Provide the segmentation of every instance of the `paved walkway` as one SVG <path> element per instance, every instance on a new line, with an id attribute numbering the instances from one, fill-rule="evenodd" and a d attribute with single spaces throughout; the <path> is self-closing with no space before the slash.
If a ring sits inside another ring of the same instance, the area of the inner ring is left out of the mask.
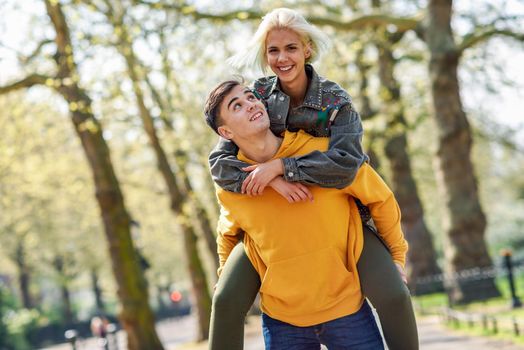
<path id="1" fill-rule="evenodd" d="M 420 345 L 420 350 L 524 350 L 524 345 L 515 345 L 508 341 L 481 337 L 475 337 L 452 331 L 445 328 L 437 317 L 418 318 Z M 191 342 L 195 337 L 195 320 L 192 316 L 159 322 L 157 326 L 158 333 L 166 350 L 207 350 L 207 342 L 197 343 Z M 263 341 L 261 333 L 260 317 L 251 316 L 246 327 L 245 350 L 264 350 Z M 95 350 L 102 349 L 95 339 L 91 338 L 78 341 L 77 350 Z M 44 349 L 51 350 L 70 350 L 71 346 L 67 344 L 62 344 Z M 119 332 L 119 350 L 125 350 L 125 338 L 123 332 Z"/>
<path id="2" fill-rule="evenodd" d="M 439 318 L 434 316 L 419 319 L 418 322 L 420 345 L 420 350 L 487 350 L 524 350 L 524 345 L 515 345 L 508 341 L 485 337 L 477 337 L 464 334 L 460 332 L 456 332 L 444 327 Z"/>
<path id="3" fill-rule="evenodd" d="M 515 345 L 508 341 L 501 340 L 483 337 L 476 337 L 467 335 L 447 329 L 441 323 L 438 317 L 433 316 L 418 319 L 418 323 L 420 343 L 420 350 L 520 350 L 524 350 L 524 345 Z M 246 328 L 245 350 L 264 350 L 263 341 L 260 329 L 260 323 L 259 318 L 251 317 Z M 202 343 L 196 344 L 192 343 L 173 347 L 168 350 L 207 350 L 207 343 Z"/>

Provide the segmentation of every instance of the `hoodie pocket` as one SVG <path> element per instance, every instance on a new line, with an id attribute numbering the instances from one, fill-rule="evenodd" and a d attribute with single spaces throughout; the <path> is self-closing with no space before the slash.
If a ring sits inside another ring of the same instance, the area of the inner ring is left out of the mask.
<path id="1" fill-rule="evenodd" d="M 354 293 L 354 288 L 350 288 L 355 281 L 353 273 L 348 271 L 341 258 L 334 248 L 329 247 L 320 250 L 270 264 L 264 276 L 260 290 L 264 306 L 272 313 L 290 316 L 305 315 L 331 308 L 343 299 Z"/>

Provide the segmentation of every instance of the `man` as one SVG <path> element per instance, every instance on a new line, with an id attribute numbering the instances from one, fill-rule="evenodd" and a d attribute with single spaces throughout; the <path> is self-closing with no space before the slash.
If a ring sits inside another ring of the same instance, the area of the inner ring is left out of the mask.
<path id="1" fill-rule="evenodd" d="M 335 348 L 360 349 L 381 349 L 383 345 L 375 322 L 361 291 L 356 265 L 362 249 L 362 225 L 357 207 L 352 197 L 358 197 L 370 210 L 375 223 L 397 263 L 403 265 L 407 248 L 400 226 L 400 211 L 391 191 L 369 165 L 363 164 L 351 185 L 341 190 L 316 187 L 295 187 L 290 190 L 315 199 L 291 204 L 272 188 L 267 188 L 261 196 L 253 197 L 217 189 L 217 196 L 222 207 L 217 239 L 221 266 L 223 266 L 229 254 L 238 241 L 240 232 L 245 232 L 244 241 L 248 257 L 263 281 L 260 290 L 264 332 L 267 349 L 318 348 L 320 342 Z M 237 81 L 228 81 L 221 84 L 210 93 L 206 104 L 207 122 L 219 135 L 236 143 L 239 148 L 238 159 L 252 164 L 266 162 L 270 160 L 306 154 L 316 150 L 322 151 L 328 148 L 328 138 L 315 138 L 302 131 L 295 133 L 286 131 L 283 138 L 275 136 L 269 129 L 269 119 L 265 107 L 250 90 Z"/>

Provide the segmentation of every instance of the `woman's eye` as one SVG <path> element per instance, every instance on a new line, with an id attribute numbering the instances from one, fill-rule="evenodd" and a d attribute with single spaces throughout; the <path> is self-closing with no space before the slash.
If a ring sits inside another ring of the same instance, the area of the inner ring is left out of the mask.
<path id="1" fill-rule="evenodd" d="M 252 101 L 256 99 L 254 95 L 249 95 L 248 98 L 248 100 Z"/>
<path id="2" fill-rule="evenodd" d="M 237 104 L 234 104 L 233 109 L 235 110 L 239 110 L 241 106 L 239 103 L 235 103 Z"/>

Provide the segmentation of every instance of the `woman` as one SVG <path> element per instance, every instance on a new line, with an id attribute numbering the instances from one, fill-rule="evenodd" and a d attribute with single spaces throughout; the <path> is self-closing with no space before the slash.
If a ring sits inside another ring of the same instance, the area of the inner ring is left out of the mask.
<path id="1" fill-rule="evenodd" d="M 237 66 L 258 66 L 264 70 L 269 67 L 277 76 L 257 80 L 254 85 L 255 90 L 267 104 L 273 133 L 279 134 L 288 129 L 293 131 L 303 129 L 312 135 L 330 137 L 329 149 L 325 152 L 314 152 L 301 157 L 280 159 L 252 166 L 246 164 L 236 159 L 237 150 L 234 144 L 222 140 L 210 156 L 211 171 L 217 184 L 226 190 L 254 195 L 261 193 L 278 176 L 282 176 L 288 181 L 327 187 L 343 188 L 351 183 L 358 169 L 367 159 L 361 148 L 362 127 L 359 115 L 354 109 L 349 95 L 336 84 L 319 76 L 310 64 L 328 47 L 328 41 L 324 34 L 310 24 L 297 12 L 287 9 L 276 9 L 266 15 L 246 50 L 233 58 L 232 63 Z M 418 349 L 418 337 L 409 292 L 403 282 L 404 274 L 402 264 L 395 264 L 390 254 L 377 236 L 368 228 L 364 230 L 365 241 L 363 251 L 358 263 L 358 271 L 363 292 L 375 307 L 379 315 L 386 342 L 391 350 L 402 349 Z M 243 349 L 243 326 L 244 318 L 258 291 L 260 281 L 256 272 L 249 262 L 240 243 L 226 260 L 214 295 L 210 337 L 210 349 Z M 290 202 L 309 199 L 306 190 L 284 195 Z M 369 219 L 362 207 L 364 224 Z"/>

